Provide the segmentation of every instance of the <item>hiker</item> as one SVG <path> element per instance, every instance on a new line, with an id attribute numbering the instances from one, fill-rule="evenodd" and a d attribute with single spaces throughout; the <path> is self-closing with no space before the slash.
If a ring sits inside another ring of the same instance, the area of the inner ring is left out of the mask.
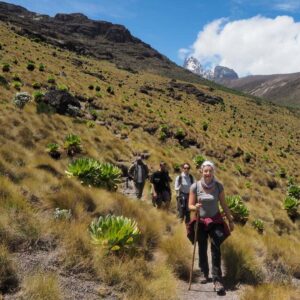
<path id="1" fill-rule="evenodd" d="M 211 243 L 212 267 L 212 279 L 214 283 L 214 290 L 220 295 L 225 294 L 225 289 L 222 282 L 221 259 L 221 251 L 220 247 L 222 242 L 230 235 L 230 231 L 234 230 L 233 218 L 228 207 L 225 202 L 225 197 L 223 185 L 214 177 L 215 167 L 213 163 L 209 161 L 204 161 L 200 170 L 202 178 L 191 186 L 189 200 L 189 209 L 194 212 L 198 211 L 198 227 L 197 236 L 199 255 L 199 265 L 201 272 L 204 276 L 202 283 L 210 282 L 209 274 L 209 270 L 207 253 L 208 237 L 210 237 Z M 223 210 L 229 223 L 229 229 L 228 227 L 219 211 L 219 202 Z M 189 224 L 189 229 L 194 228 L 192 224 L 197 224 L 195 215 Z M 188 235 L 189 239 L 194 241 L 194 237 Z"/>
<path id="2" fill-rule="evenodd" d="M 145 182 L 148 177 L 149 173 L 148 167 L 143 161 L 141 156 L 138 156 L 135 161 L 130 167 L 128 171 L 129 178 L 133 180 L 137 199 L 141 199 L 143 193 L 144 185 L 145 187 Z"/>
<path id="3" fill-rule="evenodd" d="M 152 204 L 158 208 L 161 208 L 163 202 L 166 209 L 168 209 L 170 205 L 171 197 L 171 192 L 170 183 L 172 180 L 169 175 L 166 164 L 165 162 L 160 162 L 159 169 L 158 171 L 154 172 L 150 178 L 151 185 L 152 199 Z"/>
<path id="4" fill-rule="evenodd" d="M 190 173 L 189 175 L 190 169 L 190 165 L 189 163 L 185 163 L 181 165 L 182 172 L 180 175 L 176 177 L 175 184 L 175 188 L 177 199 L 177 205 L 178 217 L 180 218 L 181 222 L 185 221 L 186 225 L 190 220 L 190 213 L 188 207 L 189 193 L 191 185 L 194 183 L 194 179 L 192 175 Z"/>

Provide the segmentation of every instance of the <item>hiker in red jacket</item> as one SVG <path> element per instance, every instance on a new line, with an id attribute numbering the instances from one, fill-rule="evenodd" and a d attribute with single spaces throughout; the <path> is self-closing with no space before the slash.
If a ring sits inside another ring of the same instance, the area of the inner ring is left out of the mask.
<path id="1" fill-rule="evenodd" d="M 201 271 L 205 278 L 203 283 L 209 282 L 209 270 L 207 253 L 208 237 L 210 237 L 211 243 L 212 267 L 212 276 L 215 291 L 220 295 L 225 294 L 225 289 L 222 282 L 221 259 L 221 251 L 220 247 L 222 243 L 234 228 L 233 219 L 229 209 L 226 204 L 224 190 L 223 186 L 214 176 L 215 167 L 213 163 L 209 161 L 205 161 L 200 168 L 202 178 L 191 186 L 189 200 L 189 207 L 190 211 L 197 212 L 196 214 L 189 224 L 189 228 L 192 228 L 191 223 L 195 224 L 196 219 L 198 216 L 198 232 L 197 236 L 199 253 L 199 266 Z M 229 229 L 228 227 L 219 211 L 219 202 L 223 210 L 229 223 Z M 194 239 L 194 237 L 189 236 L 190 239 Z"/>

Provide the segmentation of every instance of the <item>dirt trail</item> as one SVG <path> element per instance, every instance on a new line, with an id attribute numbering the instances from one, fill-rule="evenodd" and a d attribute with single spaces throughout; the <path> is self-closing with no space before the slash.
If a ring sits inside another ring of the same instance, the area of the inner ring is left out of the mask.
<path id="1" fill-rule="evenodd" d="M 236 300 L 240 299 L 241 289 L 231 290 L 227 290 L 225 295 L 221 296 L 217 295 L 214 291 L 214 287 L 212 282 L 204 284 L 201 283 L 200 271 L 198 267 L 198 258 L 196 254 L 194 266 L 194 271 L 193 280 L 190 291 L 188 291 L 188 283 L 184 281 L 179 281 L 178 286 L 178 295 L 180 300 L 195 300 L 204 299 L 202 300 L 211 299 Z M 208 256 L 209 258 L 209 264 L 211 267 L 211 255 L 209 250 Z M 224 270 L 224 266 L 222 269 Z M 197 248 L 196 251 L 197 254 Z"/>

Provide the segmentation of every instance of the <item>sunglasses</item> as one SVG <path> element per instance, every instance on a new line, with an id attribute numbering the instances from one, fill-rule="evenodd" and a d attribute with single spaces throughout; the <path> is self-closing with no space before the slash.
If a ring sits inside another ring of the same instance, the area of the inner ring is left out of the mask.
<path id="1" fill-rule="evenodd" d="M 182 169 L 186 169 L 189 170 L 191 168 L 189 167 L 185 167 Z"/>

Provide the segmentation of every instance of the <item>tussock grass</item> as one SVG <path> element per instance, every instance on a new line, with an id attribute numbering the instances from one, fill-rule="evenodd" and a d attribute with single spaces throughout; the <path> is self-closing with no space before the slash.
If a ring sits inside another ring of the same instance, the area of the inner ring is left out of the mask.
<path id="1" fill-rule="evenodd" d="M 298 277 L 300 273 L 300 255 L 299 251 L 300 247 L 300 241 L 293 239 L 287 235 L 278 236 L 272 233 L 270 233 L 263 237 L 263 241 L 267 249 L 267 253 L 266 258 L 267 266 L 271 272 L 273 280 L 278 281 L 284 280 L 284 275 L 293 275 Z"/>
<path id="2" fill-rule="evenodd" d="M 24 198 L 20 196 L 19 192 L 13 184 L 6 178 L 0 177 L 0 200 L 2 209 L 0 217 L 0 234 L 2 241 L 6 243 L 12 249 L 27 245 L 32 244 L 38 240 L 41 236 L 42 229 L 41 224 L 37 221 L 37 217 L 35 213 L 31 208 Z"/>
<path id="3" fill-rule="evenodd" d="M 119 291 L 124 295 L 125 293 L 124 299 L 158 299 L 162 300 L 166 299 L 176 299 L 176 281 L 174 280 L 174 276 L 170 268 L 162 262 L 156 263 L 147 262 L 141 257 L 128 258 L 124 257 L 122 259 L 112 256 L 107 256 L 105 257 L 98 253 L 96 257 L 97 272 L 102 281 L 109 285 L 113 285 Z"/>
<path id="4" fill-rule="evenodd" d="M 10 257 L 10 255 L 7 249 L 4 245 L 0 245 L 0 293 L 6 293 L 11 291 L 17 287 L 18 283 L 18 281 L 16 269 Z"/>
<path id="5" fill-rule="evenodd" d="M 241 296 L 241 300 L 264 300 L 268 299 L 277 300 L 294 300 L 298 299 L 299 294 L 300 290 L 296 291 L 294 287 L 287 285 L 280 285 L 272 283 L 268 283 L 270 284 L 264 284 L 254 287 L 256 288 L 250 287 L 246 288 Z"/>
<path id="6" fill-rule="evenodd" d="M 236 226 L 234 233 L 226 240 L 222 246 L 222 253 L 226 271 L 226 280 L 229 285 L 233 285 L 239 282 L 252 284 L 256 284 L 262 281 L 264 276 L 263 265 L 260 256 L 264 252 L 264 248 L 262 243 L 259 239 L 259 234 L 252 229 L 243 227 Z"/>
<path id="7" fill-rule="evenodd" d="M 41 271 L 26 278 L 24 284 L 24 292 L 23 299 L 27 299 L 54 300 L 58 300 L 63 299 L 62 294 L 59 287 L 57 275 L 53 273 L 46 273 Z"/>
<path id="8" fill-rule="evenodd" d="M 171 266 L 171 267 L 177 275 L 179 277 L 183 279 L 189 279 L 189 274 L 192 255 L 192 248 L 189 241 L 186 236 L 186 230 L 182 224 L 175 227 L 173 233 L 169 236 L 163 239 L 160 245 L 160 248 L 165 255 L 166 253 L 166 260 L 167 264 Z"/>

